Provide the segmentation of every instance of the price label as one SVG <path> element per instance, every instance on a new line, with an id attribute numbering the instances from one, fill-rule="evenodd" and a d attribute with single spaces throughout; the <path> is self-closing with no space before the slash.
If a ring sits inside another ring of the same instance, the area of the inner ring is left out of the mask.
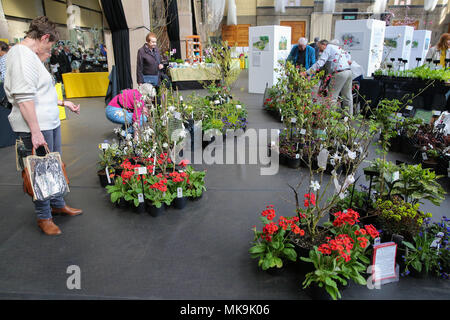
<path id="1" fill-rule="evenodd" d="M 182 198 L 183 196 L 183 189 L 180 187 L 178 187 L 177 190 L 177 198 Z"/>
<path id="2" fill-rule="evenodd" d="M 433 116 L 440 116 L 441 115 L 441 111 L 433 111 Z"/>
<path id="3" fill-rule="evenodd" d="M 181 115 L 182 114 L 176 111 L 173 113 L 175 119 L 182 120 Z"/>
<path id="4" fill-rule="evenodd" d="M 413 110 L 413 106 L 408 106 L 407 105 L 406 110 L 410 111 Z"/>
<path id="5" fill-rule="evenodd" d="M 297 121 L 297 119 L 295 118 L 291 118 L 291 123 L 296 123 Z"/>
<path id="6" fill-rule="evenodd" d="M 422 153 L 422 159 L 424 160 L 428 160 L 428 158 L 426 153 Z"/>
<path id="7" fill-rule="evenodd" d="M 305 135 L 306 133 L 306 129 L 301 129 L 300 132 L 300 134 Z"/>
<path id="8" fill-rule="evenodd" d="M 236 109 L 241 109 L 242 108 L 241 105 L 236 105 Z"/>
<path id="9" fill-rule="evenodd" d="M 380 237 L 378 237 L 374 239 L 374 246 L 380 245 L 381 241 Z"/>
<path id="10" fill-rule="evenodd" d="M 179 98 L 180 102 L 184 101 L 183 100 L 183 97 L 181 95 Z"/>
<path id="11" fill-rule="evenodd" d="M 99 144 L 99 149 L 103 150 L 107 150 L 108 149 L 110 145 L 107 143 L 103 143 Z"/>
<path id="12" fill-rule="evenodd" d="M 138 194 L 138 199 L 139 203 L 144 203 L 144 195 L 141 193 Z"/>
<path id="13" fill-rule="evenodd" d="M 138 167 L 133 170 L 135 170 L 135 174 L 139 175 L 143 175 L 147 174 L 147 168 L 145 167 Z"/>
<path id="14" fill-rule="evenodd" d="M 300 159 L 300 154 L 296 154 L 295 158 L 298 159 Z"/>

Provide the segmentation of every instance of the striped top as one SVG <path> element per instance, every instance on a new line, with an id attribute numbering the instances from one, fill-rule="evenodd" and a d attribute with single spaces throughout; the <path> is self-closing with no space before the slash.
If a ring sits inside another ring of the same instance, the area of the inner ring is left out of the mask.
<path id="1" fill-rule="evenodd" d="M 4 87 L 7 97 L 12 106 L 12 110 L 8 118 L 14 132 L 31 132 L 20 111 L 19 104 L 26 101 L 33 100 L 39 125 L 41 131 L 54 129 L 60 126 L 59 111 L 57 103 L 57 93 L 50 74 L 38 57 L 37 54 L 25 45 L 17 44 L 10 49 L 6 57 L 6 71 Z"/>

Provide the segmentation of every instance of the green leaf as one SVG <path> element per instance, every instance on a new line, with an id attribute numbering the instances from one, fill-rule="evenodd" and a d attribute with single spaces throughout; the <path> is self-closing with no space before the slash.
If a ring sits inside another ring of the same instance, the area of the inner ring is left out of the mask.
<path id="1" fill-rule="evenodd" d="M 363 255 L 362 255 L 359 257 L 362 262 L 366 264 L 370 264 L 370 259 L 367 257 Z"/>
<path id="2" fill-rule="evenodd" d="M 292 261 L 296 261 L 297 255 L 296 251 L 294 249 L 288 248 L 286 248 L 282 251 L 283 253 L 288 259 Z"/>
<path id="3" fill-rule="evenodd" d="M 416 251 L 416 249 L 410 242 L 404 241 L 403 240 L 403 244 L 410 249 L 414 251 Z"/>
<path id="4" fill-rule="evenodd" d="M 251 247 L 249 250 L 250 253 L 262 253 L 266 251 L 266 246 L 264 245 L 258 245 Z"/>
<path id="5" fill-rule="evenodd" d="M 336 289 L 338 288 L 334 288 L 329 286 L 325 286 L 325 288 L 328 293 L 332 298 L 333 300 L 337 300 L 337 296 L 338 294 L 340 299 L 340 294 L 338 290 Z"/>
<path id="6" fill-rule="evenodd" d="M 281 268 L 283 266 L 283 262 L 280 258 L 276 257 L 274 258 L 275 266 L 276 264 L 277 268 Z"/>
<path id="7" fill-rule="evenodd" d="M 336 288 L 337 288 L 337 285 L 335 281 L 330 278 L 325 278 L 325 283 L 329 286 Z"/>
<path id="8" fill-rule="evenodd" d="M 422 270 L 422 263 L 417 260 L 413 260 L 411 263 L 411 264 L 414 268 L 415 269 L 419 272 L 423 271 Z"/>

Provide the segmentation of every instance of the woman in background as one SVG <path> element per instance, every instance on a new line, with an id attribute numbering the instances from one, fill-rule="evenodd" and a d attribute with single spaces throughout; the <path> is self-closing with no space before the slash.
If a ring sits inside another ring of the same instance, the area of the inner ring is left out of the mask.
<path id="1" fill-rule="evenodd" d="M 137 123 L 140 125 L 147 120 L 144 114 L 147 114 L 147 109 L 144 102 L 141 98 L 140 92 L 136 89 L 125 89 L 119 94 L 114 97 L 108 104 L 105 110 L 106 117 L 113 123 L 122 124 L 125 129 L 125 122 L 129 128 L 127 132 L 132 133 L 133 131 L 133 124 Z"/>
<path id="2" fill-rule="evenodd" d="M 433 59 L 432 64 L 436 60 L 440 60 L 439 65 L 441 65 L 444 69 L 446 65 L 445 59 L 450 59 L 450 33 L 445 33 L 443 34 L 442 34 L 438 43 L 436 46 L 430 48 L 427 54 L 426 59 Z"/>
<path id="3" fill-rule="evenodd" d="M 158 87 L 160 82 L 159 75 L 160 77 L 160 70 L 163 69 L 163 64 L 161 64 L 161 58 L 159 50 L 157 47 L 157 43 L 156 34 L 150 32 L 146 37 L 146 43 L 138 50 L 137 57 L 137 65 L 136 69 L 137 73 L 137 81 L 138 85 L 145 83 L 151 83 L 153 86 Z"/>

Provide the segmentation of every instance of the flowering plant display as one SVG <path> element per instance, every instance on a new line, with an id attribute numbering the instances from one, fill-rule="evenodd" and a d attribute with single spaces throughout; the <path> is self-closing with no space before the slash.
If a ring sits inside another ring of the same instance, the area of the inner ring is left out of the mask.
<path id="1" fill-rule="evenodd" d="M 346 286 L 349 279 L 360 285 L 365 285 L 366 281 L 361 273 L 366 271 L 370 261 L 366 254 L 368 248 L 371 240 L 377 238 L 379 235 L 378 231 L 371 225 L 359 226 L 359 213 L 351 209 L 340 212 L 336 212 L 334 222 L 324 223 L 333 237 L 327 236 L 324 242 L 309 251 L 309 257 L 300 257 L 301 260 L 314 264 L 315 270 L 307 274 L 303 283 L 303 288 L 307 288 L 313 283 L 326 290 L 333 299 L 342 298 L 337 283 Z"/>
<path id="2" fill-rule="evenodd" d="M 418 234 L 414 237 L 412 242 L 402 241 L 406 248 L 406 252 L 402 257 L 405 264 L 405 268 L 402 274 L 404 276 L 409 275 L 411 267 L 418 272 L 424 272 L 427 274 L 433 273 L 445 279 L 449 279 L 450 256 L 449 252 L 450 248 L 448 244 L 448 237 L 450 230 L 448 220 L 445 216 L 442 217 L 440 222 L 431 223 L 428 217 L 426 218 Z"/>
<path id="3" fill-rule="evenodd" d="M 265 270 L 276 267 L 280 269 L 283 265 L 283 259 L 287 259 L 292 261 L 296 261 L 297 255 L 293 245 L 289 240 L 289 234 L 292 233 L 297 234 L 300 236 L 304 235 L 304 231 L 298 225 L 298 217 L 288 218 L 281 216 L 275 222 L 276 213 L 273 205 L 269 205 L 262 211 L 260 219 L 264 225 L 262 231 L 257 231 L 255 226 L 253 227 L 254 235 L 252 246 L 249 250 L 252 258 L 259 258 L 258 266 Z"/>

